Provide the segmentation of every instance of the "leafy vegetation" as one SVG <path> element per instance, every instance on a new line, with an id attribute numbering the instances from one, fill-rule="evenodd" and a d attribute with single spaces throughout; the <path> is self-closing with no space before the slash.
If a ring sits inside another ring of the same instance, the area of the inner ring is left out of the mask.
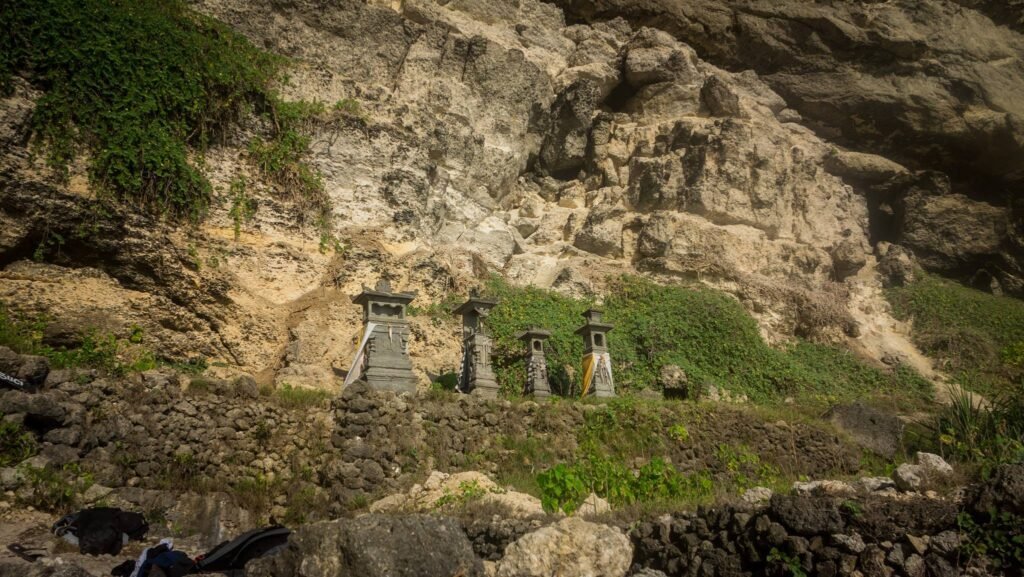
<path id="1" fill-rule="evenodd" d="M 0 467 L 5 467 L 19 463 L 35 454 L 37 450 L 37 443 L 32 434 L 26 431 L 18 423 L 0 420 Z"/>
<path id="2" fill-rule="evenodd" d="M 325 209 L 328 205 L 320 174 L 303 161 L 312 141 L 309 135 L 317 121 L 326 112 L 323 103 L 301 101 L 287 102 L 274 97 L 268 113 L 273 125 L 273 136 L 269 139 L 256 138 L 249 145 L 250 160 L 258 170 L 282 187 L 291 196 L 291 200 L 307 203 L 309 207 Z"/>
<path id="3" fill-rule="evenodd" d="M 717 447 L 708 469 L 684 474 L 675 469 L 668 460 L 674 447 L 691 443 L 690 430 L 681 420 L 685 420 L 697 428 L 706 416 L 702 409 L 686 404 L 639 400 L 627 397 L 615 399 L 585 412 L 583 426 L 578 430 L 576 442 L 578 449 L 571 463 L 555 463 L 557 459 L 545 444 L 520 442 L 515 445 L 529 461 L 553 463 L 535 476 L 535 484 L 546 510 L 572 512 L 593 492 L 615 506 L 665 504 L 673 507 L 690 506 L 708 501 L 716 494 L 737 494 L 757 485 L 776 487 L 788 481 L 777 467 L 764 461 L 750 447 L 740 444 L 722 444 Z"/>
<path id="4" fill-rule="evenodd" d="M 807 573 L 804 570 L 799 556 L 795 555 L 791 555 L 779 550 L 778 548 L 773 547 L 770 551 L 766 561 L 775 564 L 781 568 L 789 575 L 793 577 L 807 577 Z"/>
<path id="5" fill-rule="evenodd" d="M 182 0 L 27 0 L 0 5 L 0 92 L 10 91 L 16 74 L 43 91 L 32 118 L 32 146 L 59 175 L 67 176 L 74 159 L 85 154 L 91 186 L 104 198 L 114 198 L 162 215 L 202 219 L 212 202 L 212 187 L 204 174 L 203 156 L 210 146 L 223 141 L 230 128 L 255 111 L 269 119 L 269 135 L 252 141 L 248 153 L 253 166 L 303 209 L 315 213 L 325 250 L 339 245 L 330 232 L 330 208 L 319 173 L 303 160 L 310 146 L 312 128 L 325 113 L 324 104 L 282 101 L 274 87 L 282 80 L 283 59 L 256 48 L 246 38 L 213 19 L 194 12 Z M 242 224 L 252 218 L 256 205 L 245 192 L 246 182 L 239 177 L 231 182 L 228 199 L 237 239 Z M 41 242 L 36 257 L 59 251 L 66 239 L 56 232 Z M 358 102 L 344 100 L 330 115 L 361 118 Z"/>
<path id="6" fill-rule="evenodd" d="M 231 180 L 229 193 L 231 204 L 229 211 L 229 216 L 232 220 L 234 236 L 234 240 L 238 241 L 241 235 L 242 226 L 252 220 L 256 212 L 257 206 L 254 200 L 248 195 L 247 188 L 247 184 L 244 178 L 239 177 Z"/>
<path id="7" fill-rule="evenodd" d="M 1018 568 L 1024 565 L 1024 518 L 1007 511 L 990 510 L 976 519 L 964 511 L 958 517 L 958 524 L 964 539 L 961 546 L 961 551 L 969 560 L 978 557 L 986 557 L 995 564 L 996 568 Z"/>
<path id="8" fill-rule="evenodd" d="M 973 463 L 979 466 L 984 478 L 1000 464 L 1012 462 L 1024 462 L 1024 385 L 1017 389 L 1007 391 L 990 400 L 990 406 L 982 408 L 975 403 L 970 393 L 962 390 L 952 391 L 950 404 L 938 414 L 935 431 L 944 454 L 962 462 Z"/>
<path id="9" fill-rule="evenodd" d="M 192 150 L 201 151 L 222 137 L 227 128 L 255 105 L 274 105 L 269 86 L 278 73 L 280 61 L 216 21 L 188 10 L 183 2 L 158 0 L 26 0 L 4 4 L 0 17 L 5 24 L 0 34 L 0 83 L 9 88 L 12 74 L 25 74 L 29 81 L 45 91 L 37 106 L 32 123 L 35 143 L 45 149 L 47 164 L 65 174 L 72 160 L 82 152 L 89 152 L 89 175 L 95 187 L 125 200 L 170 214 L 198 217 L 208 208 L 211 189 L 193 158 Z"/>
<path id="10" fill-rule="evenodd" d="M 49 465 L 42 467 L 23 465 L 18 469 L 24 476 L 28 491 L 19 494 L 19 500 L 24 505 L 31 506 L 44 511 L 56 513 L 65 513 L 71 510 L 78 504 L 78 500 L 93 483 L 92 475 L 82 470 L 78 463 L 70 463 L 60 467 Z"/>
<path id="11" fill-rule="evenodd" d="M 55 348 L 43 343 L 43 333 L 48 323 L 45 318 L 27 319 L 14 318 L 0 302 L 0 346 L 5 346 L 21 354 L 39 355 L 48 358 L 52 366 L 59 368 L 74 368 L 87 367 L 100 369 L 116 376 L 153 369 L 159 364 L 153 352 L 138 344 L 141 339 L 141 329 L 134 327 L 127 338 L 120 338 L 112 334 L 101 333 L 94 330 L 82 335 L 80 345 L 69 349 Z"/>
<path id="12" fill-rule="evenodd" d="M 653 459 L 641 467 L 636 474 L 620 461 L 590 454 L 586 458 L 571 465 L 559 464 L 538 475 L 537 480 L 541 493 L 542 505 L 547 512 L 563 511 L 569 515 L 581 506 L 591 492 L 606 499 L 614 506 L 630 505 L 639 502 L 667 501 L 684 497 L 693 498 L 707 497 L 712 494 L 712 481 L 709 473 L 701 472 L 685 476 L 659 458 Z"/>
<path id="13" fill-rule="evenodd" d="M 869 392 L 892 390 L 922 395 L 929 393 L 929 383 L 908 368 L 889 373 L 862 363 L 846 350 L 803 341 L 783 350 L 772 348 L 761 338 L 756 323 L 737 302 L 723 293 L 702 287 L 662 286 L 641 278 L 625 276 L 615 281 L 604 304 L 605 318 L 616 326 L 609 338 L 615 382 L 620 393 L 658 387 L 658 376 L 663 365 L 679 365 L 692 383 L 705 387 L 711 384 L 762 401 L 786 395 L 812 395 L 831 399 L 857 397 Z M 569 394 L 578 392 L 583 342 L 574 332 L 583 322 L 580 315 L 592 304 L 533 287 L 516 288 L 495 277 L 488 284 L 489 293 L 502 300 L 487 320 L 495 342 L 495 372 L 505 394 L 517 394 L 526 375 L 521 342 L 515 336 L 532 324 L 553 332 L 546 348 L 552 388 Z"/>
<path id="14" fill-rule="evenodd" d="M 331 394 L 327 391 L 316 389 L 310 389 L 295 387 L 287 383 L 283 383 L 279 388 L 273 389 L 270 393 L 275 401 L 283 407 L 289 409 L 300 409 L 323 405 L 331 398 Z"/>
<path id="15" fill-rule="evenodd" d="M 477 480 L 461 481 L 457 492 L 452 492 L 446 488 L 442 497 L 434 503 L 434 507 L 438 509 L 451 508 L 460 508 L 472 502 L 480 499 L 491 492 L 498 492 L 498 489 L 486 489 L 480 485 Z"/>
<path id="16" fill-rule="evenodd" d="M 518 333 L 532 326 L 541 327 L 552 332 L 551 338 L 545 344 L 549 380 L 553 390 L 569 396 L 580 389 L 575 368 L 580 365 L 583 348 L 581 339 L 573 333 L 582 323 L 581 315 L 588 307 L 589 303 L 534 287 L 516 288 L 495 276 L 490 279 L 487 288 L 490 295 L 501 300 L 487 318 L 487 326 L 491 333 L 494 343 L 494 369 L 498 381 L 505 395 L 517 395 L 526 379 L 526 369 L 522 343 L 517 337 Z"/>
<path id="17" fill-rule="evenodd" d="M 919 272 L 919 279 L 905 286 L 887 290 L 887 296 L 892 304 L 894 314 L 899 320 L 913 320 L 913 340 L 923 351 L 941 361 L 940 368 L 951 373 L 955 381 L 965 387 L 985 395 L 993 395 L 1024 380 L 1024 301 L 985 293 L 936 276 Z"/>

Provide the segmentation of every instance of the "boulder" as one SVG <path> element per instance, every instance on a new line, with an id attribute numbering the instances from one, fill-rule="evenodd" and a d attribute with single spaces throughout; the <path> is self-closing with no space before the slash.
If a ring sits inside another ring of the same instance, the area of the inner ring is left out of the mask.
<path id="1" fill-rule="evenodd" d="M 913 464 L 903 463 L 894 471 L 892 477 L 898 489 L 909 492 L 912 491 L 920 491 L 924 485 L 924 473 L 921 467 Z"/>
<path id="2" fill-rule="evenodd" d="M 50 370 L 48 359 L 42 356 L 18 354 L 6 347 L 0 347 L 0 371 L 24 382 L 31 387 L 38 387 L 43 384 Z"/>
<path id="3" fill-rule="evenodd" d="M 905 215 L 900 243 L 912 250 L 922 265 L 932 270 L 950 273 L 973 273 L 974 269 L 981 268 L 985 262 L 1001 258 L 1002 247 L 1008 236 L 1010 215 L 1008 209 L 972 199 L 960 194 L 933 194 L 916 191 L 905 199 Z"/>
<path id="4" fill-rule="evenodd" d="M 894 245 L 884 242 L 879 242 L 876 248 L 878 259 L 877 269 L 885 287 L 896 287 L 903 286 L 913 281 L 915 277 L 915 272 L 918 266 L 911 251 L 899 245 Z"/>
<path id="5" fill-rule="evenodd" d="M 850 404 L 838 405 L 831 408 L 826 416 L 831 423 L 841 430 L 849 434 L 858 445 L 888 459 L 893 458 L 902 447 L 904 426 L 901 420 L 895 415 L 878 410 L 863 403 L 858 402 Z"/>
<path id="6" fill-rule="evenodd" d="M 989 480 L 968 490 L 967 500 L 972 511 L 979 514 L 983 514 L 993 509 L 1010 513 L 1020 516 L 1024 516 L 1024 463 L 1002 465 L 998 468 Z"/>
<path id="7" fill-rule="evenodd" d="M 929 453 L 919 452 L 915 454 L 915 463 L 920 466 L 929 477 L 937 479 L 947 478 L 953 475 L 954 469 L 941 456 Z"/>
<path id="8" fill-rule="evenodd" d="M 954 470 L 946 461 L 939 456 L 931 453 L 918 452 L 914 458 L 914 463 L 902 463 L 893 474 L 893 479 L 900 490 L 905 491 L 923 491 L 939 487 L 953 477 Z"/>
<path id="9" fill-rule="evenodd" d="M 847 483 L 841 481 L 831 480 L 820 480 L 822 481 L 800 482 L 794 482 L 792 489 L 794 494 L 804 496 L 830 496 L 839 497 L 852 496 L 855 492 L 854 488 Z"/>
<path id="10" fill-rule="evenodd" d="M 591 493 L 584 501 L 576 511 L 577 514 L 586 516 L 603 514 L 611 511 L 611 507 L 608 501 L 598 496 L 594 493 Z"/>
<path id="11" fill-rule="evenodd" d="M 768 503 L 771 499 L 774 493 L 770 488 L 764 487 L 753 487 L 745 491 L 741 497 L 741 500 L 746 503 L 757 506 Z"/>
<path id="12" fill-rule="evenodd" d="M 424 515 L 390 516 L 371 514 L 355 519 L 342 519 L 303 526 L 293 534 L 285 550 L 278 555 L 253 561 L 246 567 L 249 577 L 289 577 L 299 575 L 306 577 L 426 577 L 448 576 L 483 577 L 483 564 L 475 555 L 468 539 L 459 525 L 451 519 Z"/>
<path id="13" fill-rule="evenodd" d="M 632 562 L 633 548 L 629 539 L 619 529 L 585 521 L 577 517 L 569 517 L 559 522 L 524 536 L 508 547 L 504 557 L 497 566 L 496 577 L 548 577 L 554 575 L 561 577 L 624 577 Z"/>
<path id="14" fill-rule="evenodd" d="M 878 155 L 835 149 L 825 160 L 824 167 L 827 171 L 848 181 L 855 184 L 875 184 L 884 182 L 907 173 L 907 169 L 898 163 Z"/>
<path id="15" fill-rule="evenodd" d="M 856 274 L 864 267 L 867 261 L 867 255 L 861 242 L 851 239 L 844 239 L 831 249 L 830 253 L 833 263 L 833 275 L 837 281 L 842 281 Z"/>
<path id="16" fill-rule="evenodd" d="M 658 379 L 658 385 L 662 388 L 663 394 L 666 399 L 695 399 L 699 398 L 699 390 L 691 390 L 689 380 L 687 375 L 681 368 L 676 365 L 666 365 L 660 368 Z"/>
<path id="17" fill-rule="evenodd" d="M 701 102 L 712 116 L 721 117 L 738 117 L 742 115 L 738 96 L 733 91 L 726 82 L 717 76 L 710 76 L 705 82 L 700 91 Z"/>
<path id="18" fill-rule="evenodd" d="M 692 80 L 698 73 L 692 62 L 695 58 L 690 48 L 675 41 L 673 37 L 665 32 L 651 28 L 641 28 L 630 41 L 626 48 L 624 63 L 625 80 L 636 90 L 651 84 L 666 82 L 677 78 L 685 81 Z"/>

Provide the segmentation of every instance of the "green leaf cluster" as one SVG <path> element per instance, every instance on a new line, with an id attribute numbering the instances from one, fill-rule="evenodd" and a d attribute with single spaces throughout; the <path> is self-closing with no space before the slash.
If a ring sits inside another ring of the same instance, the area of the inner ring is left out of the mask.
<path id="1" fill-rule="evenodd" d="M 550 331 L 552 335 L 545 345 L 549 380 L 553 389 L 566 396 L 579 391 L 580 370 L 583 347 L 582 339 L 573 333 L 583 323 L 582 314 L 591 303 L 534 287 L 513 287 L 497 276 L 490 278 L 487 287 L 488 294 L 501 300 L 488 316 L 487 325 L 494 342 L 494 369 L 499 384 L 506 395 L 520 394 L 526 380 L 525 344 L 516 337 L 520 332 L 531 327 L 538 327 Z"/>
<path id="2" fill-rule="evenodd" d="M 96 190 L 164 214 L 200 218 L 211 200 L 211 186 L 201 171 L 201 154 L 209 145 L 222 140 L 229 126 L 254 109 L 269 108 L 278 115 L 292 117 L 270 89 L 277 77 L 282 60 L 259 49 L 221 23 L 190 10 L 181 0 L 21 0 L 0 4 L 0 89 L 11 90 L 15 73 L 43 91 L 32 118 L 32 139 L 51 167 L 65 175 L 76 156 L 87 153 L 89 176 Z M 280 145 L 288 150 L 283 159 L 291 161 L 303 142 L 286 133 Z M 316 180 L 299 170 L 302 179 Z"/>
<path id="3" fill-rule="evenodd" d="M 46 357 L 54 368 L 97 368 L 114 375 L 121 375 L 149 370 L 157 367 L 159 362 L 152 350 L 138 344 L 142 337 L 142 328 L 133 326 L 128 338 L 120 338 L 114 334 L 91 330 L 82 335 L 80 344 L 72 348 L 56 348 L 43 343 L 43 335 L 48 322 L 44 318 L 26 319 L 15 318 L 0 302 L 0 346 L 5 346 L 20 354 L 40 355 Z"/>
<path id="4" fill-rule="evenodd" d="M 21 504 L 31 506 L 44 511 L 56 513 L 65 513 L 75 508 L 81 495 L 94 483 L 93 476 L 84 470 L 76 463 L 69 463 L 62 466 L 48 465 L 40 468 L 24 464 L 18 468 L 24 477 L 28 490 L 18 494 Z"/>
<path id="5" fill-rule="evenodd" d="M 589 453 L 585 459 L 573 464 L 559 464 L 539 474 L 536 479 L 541 492 L 542 505 L 549 514 L 560 510 L 570 515 L 579 508 L 592 492 L 608 501 L 612 505 L 618 507 L 643 502 L 649 503 L 686 497 L 697 498 L 712 495 L 713 484 L 709 473 L 701 472 L 687 476 L 680 473 L 672 466 L 659 458 L 652 459 L 635 472 L 619 460 L 595 453 Z"/>
<path id="6" fill-rule="evenodd" d="M 971 394 L 962 389 L 951 390 L 950 403 L 939 412 L 935 429 L 939 445 L 943 453 L 960 461 L 977 464 L 983 477 L 987 477 L 990 472 L 1003 463 L 1024 462 L 1024 385 L 1005 391 L 990 399 L 989 406 L 981 408 Z"/>
<path id="7" fill-rule="evenodd" d="M 993 562 L 996 568 L 1019 568 L 1024 566 L 1024 518 L 1008 511 L 998 511 L 993 509 L 975 518 L 965 512 L 958 515 L 958 524 L 963 538 L 961 552 L 969 559 L 979 556 L 986 557 Z"/>
<path id="8" fill-rule="evenodd" d="M 21 462 L 35 454 L 37 450 L 37 444 L 33 435 L 23 429 L 20 424 L 0 419 L 0 467 L 7 467 Z"/>

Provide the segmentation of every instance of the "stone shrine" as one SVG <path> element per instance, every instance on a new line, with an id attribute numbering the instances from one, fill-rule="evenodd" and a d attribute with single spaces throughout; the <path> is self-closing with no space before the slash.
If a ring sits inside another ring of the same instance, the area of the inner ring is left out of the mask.
<path id="1" fill-rule="evenodd" d="M 526 363 L 527 377 L 524 389 L 524 395 L 532 395 L 538 399 L 544 399 L 552 395 L 548 379 L 544 343 L 550 336 L 550 332 L 532 327 L 516 336 L 525 343 L 528 349 L 528 354 Z"/>
<path id="2" fill-rule="evenodd" d="M 470 393 L 486 398 L 494 398 L 498 396 L 499 387 L 491 366 L 492 342 L 486 331 L 483 323 L 492 308 L 496 305 L 498 301 L 480 298 L 474 292 L 466 302 L 452 312 L 463 315 L 463 354 L 459 372 L 458 390 L 464 393 Z"/>
<path id="3" fill-rule="evenodd" d="M 577 329 L 576 334 L 581 335 L 584 342 L 583 379 L 582 396 L 593 395 L 597 397 L 615 397 L 614 383 L 612 377 L 610 355 L 607 348 L 607 333 L 612 330 L 613 325 L 602 322 L 602 310 L 592 308 L 583 313 L 586 323 L 583 327 Z"/>
<path id="4" fill-rule="evenodd" d="M 412 370 L 412 364 L 408 353 L 409 325 L 406 315 L 406 307 L 416 297 L 415 293 L 393 293 L 387 280 L 380 280 L 374 289 L 364 288 L 363 292 L 353 298 L 353 302 L 363 306 L 364 334 L 351 368 L 344 384 L 363 379 L 374 389 L 401 392 L 413 392 L 416 388 L 417 379 Z"/>

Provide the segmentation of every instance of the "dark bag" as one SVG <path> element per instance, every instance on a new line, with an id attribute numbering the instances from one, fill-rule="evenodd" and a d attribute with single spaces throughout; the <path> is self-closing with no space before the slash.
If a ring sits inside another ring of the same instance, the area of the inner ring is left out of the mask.
<path id="1" fill-rule="evenodd" d="M 204 555 L 197 556 L 196 567 L 196 573 L 239 571 L 243 569 L 248 561 L 271 554 L 284 547 L 287 543 L 291 530 L 281 526 L 272 526 L 246 532 L 232 540 L 223 542 Z"/>
<path id="2" fill-rule="evenodd" d="M 169 550 L 156 556 L 152 561 L 152 567 L 161 569 L 163 573 L 166 577 L 183 577 L 192 573 L 195 564 L 186 554 L 180 551 Z M 148 577 L 144 575 L 141 577 Z"/>
<path id="3" fill-rule="evenodd" d="M 130 540 L 141 540 L 148 531 L 148 524 L 141 514 L 108 507 L 98 507 L 80 511 L 62 518 L 53 527 L 53 533 L 64 538 L 67 533 L 77 538 L 79 550 L 82 554 L 97 555 L 107 554 L 114 555 L 120 553 L 126 537 Z"/>

